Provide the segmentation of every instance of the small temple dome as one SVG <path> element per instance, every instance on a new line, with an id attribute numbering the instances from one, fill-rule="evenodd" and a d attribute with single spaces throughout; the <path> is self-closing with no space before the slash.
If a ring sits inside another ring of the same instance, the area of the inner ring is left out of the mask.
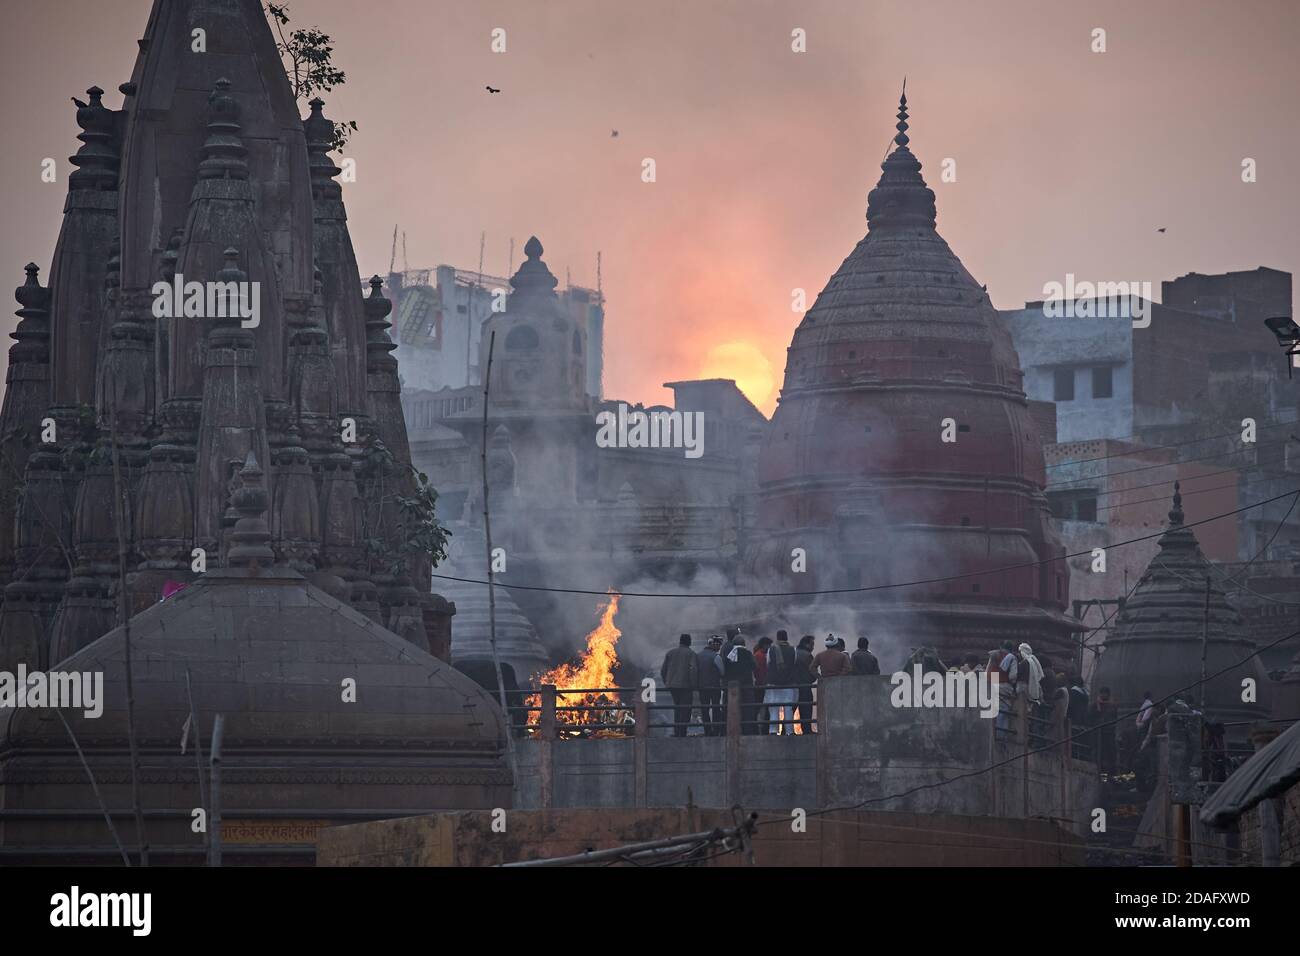
<path id="1" fill-rule="evenodd" d="M 1242 680 L 1252 678 L 1259 694 L 1270 684 L 1240 614 L 1224 593 L 1219 572 L 1213 571 L 1191 528 L 1185 527 L 1180 488 L 1176 482 L 1168 529 L 1159 539 L 1157 551 L 1115 621 L 1097 665 L 1095 686 L 1108 686 L 1121 710 L 1138 708 L 1147 690 L 1158 700 L 1186 687 L 1194 688 L 1182 696 L 1188 705 L 1199 706 L 1202 645 L 1206 645 L 1205 673 L 1212 676 L 1205 693 L 1207 716 L 1218 721 L 1238 724 L 1228 735 L 1244 740 L 1245 722 L 1267 718 L 1267 701 L 1243 703 Z M 1206 581 L 1209 577 L 1208 641 L 1206 619 Z"/>

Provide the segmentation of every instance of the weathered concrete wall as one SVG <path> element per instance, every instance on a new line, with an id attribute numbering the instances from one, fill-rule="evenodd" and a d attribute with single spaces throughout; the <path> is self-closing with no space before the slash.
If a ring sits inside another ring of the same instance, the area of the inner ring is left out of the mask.
<path id="1" fill-rule="evenodd" d="M 317 846 L 317 866 L 488 866 L 506 862 L 562 856 L 735 825 L 730 811 L 695 808 L 659 808 L 651 809 L 568 809 L 507 812 L 503 832 L 493 831 L 491 814 L 480 811 L 446 813 L 333 828 L 321 832 Z M 806 830 L 796 833 L 784 811 L 760 814 L 760 824 L 752 843 L 756 866 L 1079 866 L 1084 864 L 1083 842 L 1049 821 L 873 811 L 838 811 L 808 818 Z M 745 865 L 741 854 L 730 854 L 702 864 L 709 866 Z"/>
<path id="2" fill-rule="evenodd" d="M 1073 370 L 1075 399 L 1057 402 L 1057 441 L 1064 442 L 1105 437 L 1120 438 L 1134 434 L 1133 334 L 1131 318 L 1048 318 L 1040 306 L 1024 308 L 999 312 L 1011 333 L 1023 369 L 1025 393 L 1031 400 L 1054 401 L 1055 370 L 1065 368 Z M 1112 397 L 1093 398 L 1091 367 L 1108 366 L 1112 368 Z"/>
<path id="3" fill-rule="evenodd" d="M 793 809 L 852 805 L 926 787 L 904 796 L 871 804 L 873 809 L 1055 819 L 1082 835 L 1095 802 L 1096 774 L 1093 764 L 1073 761 L 1063 747 L 1024 758 L 1025 744 L 1012 738 L 994 738 L 994 720 L 981 718 L 975 709 L 893 707 L 890 701 L 891 682 L 884 676 L 833 678 L 821 687 L 821 733 L 805 736 L 642 737 L 618 739 L 523 740 L 516 747 L 520 781 L 517 809 L 600 807 L 740 806 Z M 1018 757 L 1006 766 L 948 783 L 943 782 Z"/>

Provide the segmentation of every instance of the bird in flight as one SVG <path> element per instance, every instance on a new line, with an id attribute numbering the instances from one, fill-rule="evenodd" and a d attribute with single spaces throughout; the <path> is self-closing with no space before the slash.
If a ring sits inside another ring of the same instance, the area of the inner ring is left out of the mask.
<path id="1" fill-rule="evenodd" d="M 618 129 L 617 131 L 616 129 L 611 131 L 611 138 L 616 138 L 619 134 Z"/>
<path id="2" fill-rule="evenodd" d="M 1156 230 L 1162 234 L 1166 232 L 1166 227 L 1160 227 Z"/>
<path id="3" fill-rule="evenodd" d="M 501 89 L 494 88 L 489 85 L 484 88 L 490 93 L 499 93 Z"/>

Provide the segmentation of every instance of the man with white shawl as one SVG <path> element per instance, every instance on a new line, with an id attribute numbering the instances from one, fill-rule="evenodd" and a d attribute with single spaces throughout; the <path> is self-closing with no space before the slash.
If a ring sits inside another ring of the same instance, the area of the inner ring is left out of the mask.
<path id="1" fill-rule="evenodd" d="M 1019 650 L 1026 678 L 1028 700 L 1033 704 L 1042 704 L 1042 681 L 1044 674 L 1043 668 L 1037 658 L 1033 653 L 1030 645 L 1026 643 L 1020 643 Z"/>

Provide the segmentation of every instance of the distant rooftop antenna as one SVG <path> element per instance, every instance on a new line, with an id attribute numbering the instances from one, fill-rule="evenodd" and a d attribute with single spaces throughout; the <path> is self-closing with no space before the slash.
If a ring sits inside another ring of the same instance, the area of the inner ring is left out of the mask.
<path id="1" fill-rule="evenodd" d="M 469 383 L 472 364 L 471 342 L 478 343 L 474 338 L 474 309 L 477 290 L 482 286 L 486 235 L 485 231 L 482 231 L 480 237 L 480 252 L 477 277 L 469 295 L 469 302 L 467 310 L 466 363 L 466 382 Z"/>
<path id="2" fill-rule="evenodd" d="M 597 284 L 597 291 L 601 301 L 603 302 L 602 267 L 602 253 L 598 249 L 597 256 L 597 266 L 596 270 Z"/>
<path id="3" fill-rule="evenodd" d="M 514 237 L 511 237 L 509 247 L 509 256 L 508 261 L 507 278 L 513 275 L 513 261 L 515 242 Z"/>
<path id="4" fill-rule="evenodd" d="M 390 275 L 394 273 L 397 243 L 398 229 L 398 225 L 395 224 L 393 233 L 392 246 L 390 256 L 390 266 L 388 271 Z"/>

